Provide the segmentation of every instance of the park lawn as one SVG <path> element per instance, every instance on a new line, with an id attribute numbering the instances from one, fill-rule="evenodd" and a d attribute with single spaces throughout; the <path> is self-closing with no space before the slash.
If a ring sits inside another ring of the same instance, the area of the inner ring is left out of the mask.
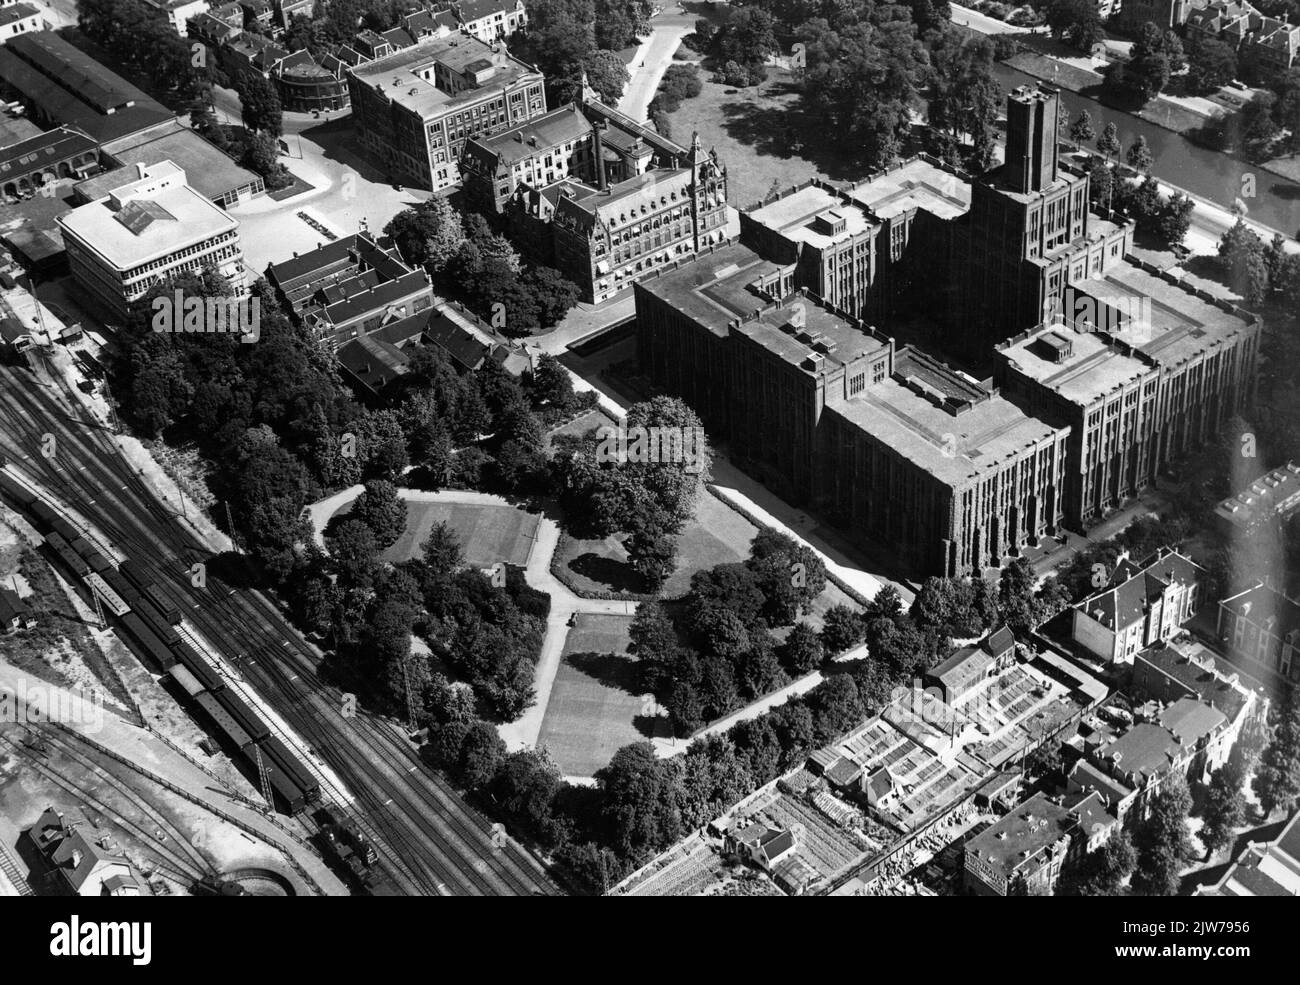
<path id="1" fill-rule="evenodd" d="M 569 630 L 558 671 L 550 693 L 538 741 L 556 761 L 564 775 L 588 777 L 607 764 L 615 751 L 625 745 L 646 740 L 652 734 L 650 716 L 642 716 L 644 702 L 636 684 L 635 659 L 627 654 L 630 615 L 577 614 L 575 625 Z M 658 727 L 666 735 L 666 719 Z"/>
<path id="2" fill-rule="evenodd" d="M 446 522 L 460 542 L 467 566 L 486 569 L 499 562 L 521 566 L 526 566 L 540 517 L 509 506 L 408 501 L 406 529 L 396 543 L 382 553 L 384 561 L 396 562 L 418 556 L 431 528 L 438 522 Z"/>
<path id="3" fill-rule="evenodd" d="M 689 589 L 690 579 L 694 573 L 720 564 L 742 560 L 748 556 L 749 546 L 757 531 L 754 525 L 701 488 L 698 495 L 694 517 L 684 528 L 677 541 L 678 567 L 659 592 L 662 598 L 678 598 Z M 588 540 L 565 537 L 555 559 L 567 569 L 567 579 L 580 590 L 590 592 L 643 592 L 643 584 L 627 563 L 625 551 L 618 539 Z"/>
<path id="4" fill-rule="evenodd" d="M 858 180 L 865 176 L 846 148 L 829 139 L 820 124 L 802 109 L 802 99 L 785 70 L 769 67 L 769 79 L 757 88 L 738 89 L 710 81 L 709 73 L 702 70 L 703 90 L 699 96 L 683 101 L 677 111 L 668 116 L 672 139 L 688 146 L 693 132 L 698 132 L 704 150 L 716 149 L 721 163 L 728 168 L 728 202 L 737 209 L 747 209 L 770 193 L 774 180 L 783 189 L 816 178 L 833 181 Z"/>

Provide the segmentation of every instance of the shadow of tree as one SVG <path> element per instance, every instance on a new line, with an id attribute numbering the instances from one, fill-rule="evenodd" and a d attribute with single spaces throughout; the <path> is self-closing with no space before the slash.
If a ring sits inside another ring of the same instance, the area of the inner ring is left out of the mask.
<path id="1" fill-rule="evenodd" d="M 618 655 L 611 652 L 600 653 L 593 651 L 568 654 L 565 659 L 571 666 L 606 686 L 613 687 L 632 695 L 637 695 L 641 693 L 636 666 L 636 661 L 632 658 Z"/>
<path id="2" fill-rule="evenodd" d="M 841 149 L 847 144 L 825 140 L 826 124 L 806 109 L 798 84 L 787 81 L 764 84 L 758 95 L 746 94 L 723 105 L 723 128 L 729 136 L 760 154 L 788 161 L 796 158 L 807 161 L 834 180 L 849 180 L 860 174 L 862 166 L 855 153 Z"/>
<path id="3" fill-rule="evenodd" d="M 641 578 L 627 562 L 588 552 L 570 562 L 569 567 L 573 572 L 602 585 L 613 591 L 641 592 L 644 588 Z"/>

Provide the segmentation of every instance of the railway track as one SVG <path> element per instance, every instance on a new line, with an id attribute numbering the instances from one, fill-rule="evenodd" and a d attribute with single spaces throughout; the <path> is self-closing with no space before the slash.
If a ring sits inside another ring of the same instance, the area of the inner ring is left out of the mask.
<path id="1" fill-rule="evenodd" d="M 258 593 L 238 593 L 212 578 L 198 600 L 188 581 L 188 565 L 208 554 L 155 498 L 97 423 L 88 423 L 69 407 L 51 406 L 26 390 L 28 381 L 12 370 L 0 369 L 0 412 L 19 439 L 0 442 L 10 454 L 84 514 L 93 509 L 96 522 L 121 550 L 147 562 L 192 624 L 213 644 L 232 643 L 236 649 L 224 648 L 228 659 L 294 730 L 304 737 L 354 794 L 363 829 L 374 840 L 383 864 L 399 887 L 409 893 L 521 894 L 559 892 L 536 860 L 510 839 L 498 847 L 493 826 L 465 803 L 443 778 L 429 771 L 394 725 L 362 711 L 354 718 L 341 718 L 341 692 L 323 683 L 316 674 L 316 655 L 270 601 Z M 49 433 L 55 435 L 61 452 L 51 460 L 31 453 Z"/>
<path id="2" fill-rule="evenodd" d="M 94 794 L 89 793 L 83 784 L 51 764 L 48 760 L 20 742 L 0 732 L 0 744 L 10 747 L 17 756 L 28 761 L 36 771 L 105 818 L 112 818 L 118 826 L 134 835 L 151 857 L 151 863 L 181 885 L 189 886 L 211 871 L 208 865 L 196 866 L 188 855 L 178 853 L 159 844 L 156 836 L 134 821 L 129 820 Z M 131 801 L 139 807 L 138 794 Z"/>

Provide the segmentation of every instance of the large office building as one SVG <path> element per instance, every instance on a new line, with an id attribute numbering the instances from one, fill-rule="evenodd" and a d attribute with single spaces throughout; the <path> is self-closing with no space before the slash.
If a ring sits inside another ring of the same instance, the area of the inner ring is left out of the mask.
<path id="1" fill-rule="evenodd" d="M 425 189 L 445 189 L 460 179 L 459 163 L 466 141 L 476 136 L 494 133 L 546 113 L 543 77 L 537 70 L 510 55 L 501 44 L 488 44 L 465 34 L 430 38 L 387 55 L 350 67 L 349 88 L 355 129 L 364 152 L 398 179 Z"/>
<path id="2" fill-rule="evenodd" d="M 741 214 L 741 240 L 759 253 L 783 263 L 795 263 L 797 285 L 862 318 L 888 318 L 919 302 L 931 316 L 950 322 L 957 299 L 955 284 L 934 278 L 933 270 L 955 268 L 961 226 L 959 220 L 970 210 L 971 190 L 969 177 L 925 155 L 892 166 L 863 182 L 842 188 L 814 179 L 760 203 Z"/>
<path id="3" fill-rule="evenodd" d="M 895 347 L 894 340 L 803 291 L 795 292 L 796 265 L 767 261 L 740 243 L 731 243 L 636 285 L 638 349 L 641 368 L 656 384 L 690 402 L 710 430 L 729 441 L 734 455 L 782 496 L 822 511 L 862 542 L 889 543 L 902 565 L 919 574 L 958 575 L 982 570 L 1056 530 L 1061 521 L 1061 492 L 1068 430 L 1032 418 L 996 392 L 920 350 Z"/>
<path id="4" fill-rule="evenodd" d="M 155 285 L 178 274 L 211 267 L 229 282 L 237 295 L 245 292 L 245 276 L 237 221 L 187 184 L 185 172 L 168 160 L 149 168 L 138 166 L 138 179 L 115 189 L 103 198 L 70 211 L 58 218 L 72 274 L 79 287 L 117 317 L 126 317 L 132 306 Z"/>
<path id="5" fill-rule="evenodd" d="M 989 347 L 1016 333 L 1040 324 L 1070 284 L 1101 277 L 1120 264 L 1133 245 L 1133 223 L 1116 223 L 1089 212 L 1089 177 L 1082 171 L 1061 165 L 1058 150 L 1059 96 L 1055 90 L 1024 86 L 1009 94 L 1005 163 L 973 181 L 970 211 L 965 221 L 966 240 L 962 268 L 965 289 L 952 346 L 977 362 L 987 357 Z"/>
<path id="6" fill-rule="evenodd" d="M 1066 491 L 1068 520 L 1075 526 L 1087 526 L 1146 489 L 1165 465 L 1212 440 L 1232 418 L 1245 412 L 1253 400 L 1261 325 L 1252 314 L 1127 259 L 1097 276 L 1072 281 L 1065 291 L 1070 312 L 1088 311 L 1089 318 L 1059 317 L 1004 342 L 996 349 L 995 377 L 1004 390 L 1038 414 L 1071 425 L 1070 472 Z"/>
<path id="7" fill-rule="evenodd" d="M 731 444 L 737 458 L 786 498 L 813 507 L 863 543 L 885 545 L 911 571 L 947 575 L 980 571 L 1060 533 L 1062 524 L 1086 528 L 1143 490 L 1164 465 L 1204 444 L 1252 401 L 1259 340 L 1258 319 L 1205 291 L 1191 289 L 1127 256 L 1133 228 L 1089 213 L 1088 175 L 1063 169 L 1057 158 L 1057 93 L 1023 88 L 1010 95 L 1006 163 L 978 180 L 920 157 L 844 189 L 813 181 L 771 198 L 742 216 L 740 241 L 709 249 L 691 266 L 669 262 L 669 271 L 636 287 L 640 367 L 656 385 L 686 400 Z M 978 379 L 913 346 L 897 346 L 879 332 L 845 329 L 858 318 L 885 326 L 929 318 L 925 343 L 989 375 Z"/>

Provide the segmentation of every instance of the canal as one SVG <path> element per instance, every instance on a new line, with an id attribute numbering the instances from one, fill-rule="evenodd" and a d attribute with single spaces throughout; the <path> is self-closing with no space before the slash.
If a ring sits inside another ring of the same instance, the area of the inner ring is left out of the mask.
<path id="1" fill-rule="evenodd" d="M 1153 171 L 1160 179 L 1230 209 L 1238 198 L 1246 204 L 1251 219 L 1294 237 L 1300 229 L 1300 185 L 1251 165 L 1247 162 L 1203 147 L 1178 134 L 1074 92 L 1061 89 L 1061 100 L 1072 121 L 1083 108 L 1089 112 L 1096 131 L 1099 135 L 1106 123 L 1114 122 L 1118 129 L 1121 144 L 1125 152 L 1139 134 L 1145 136 L 1154 158 Z M 994 63 L 994 74 L 1006 93 L 1022 85 L 1037 83 L 1037 78 L 1001 63 Z"/>

